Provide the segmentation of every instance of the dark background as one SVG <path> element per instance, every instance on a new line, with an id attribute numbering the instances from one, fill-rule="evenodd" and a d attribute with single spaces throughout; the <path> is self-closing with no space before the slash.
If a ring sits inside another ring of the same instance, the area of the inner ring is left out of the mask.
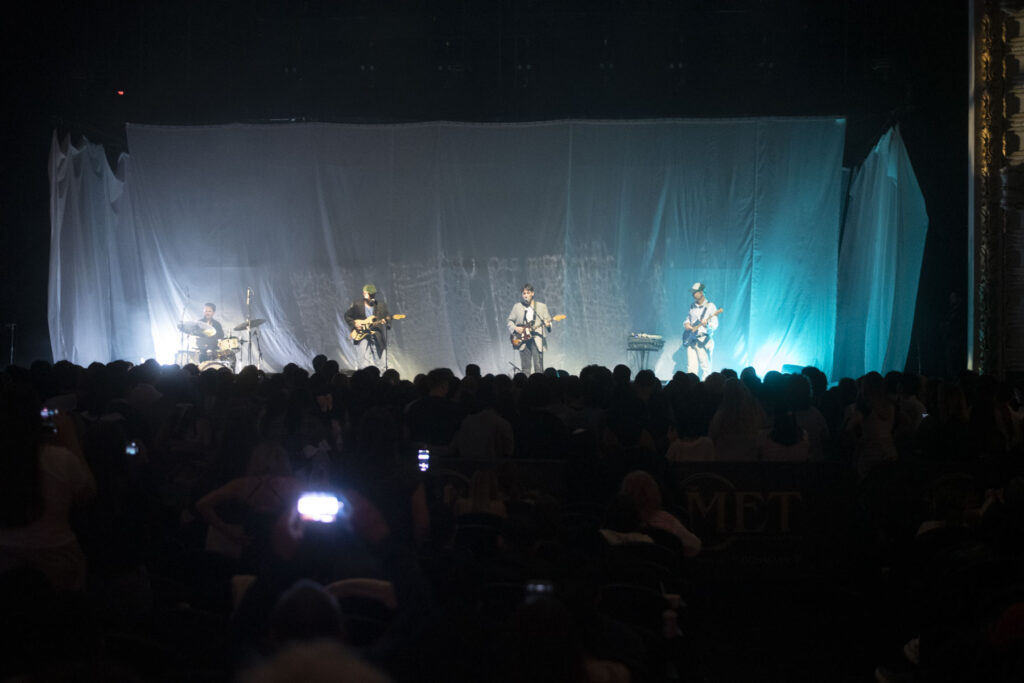
<path id="1" fill-rule="evenodd" d="M 857 166 L 889 125 L 899 123 L 926 201 L 930 222 L 908 369 L 941 372 L 940 328 L 949 291 L 967 292 L 968 9 L 957 1 L 807 0 L 474 0 L 338 1 L 192 0 L 159 3 L 115 0 L 66 6 L 20 4 L 6 8 L 2 31 L 8 119 L 3 135 L 0 323 L 16 323 L 15 363 L 51 357 L 46 316 L 49 249 L 48 152 L 53 129 L 106 145 L 111 163 L 126 150 L 124 122 L 185 125 L 253 121 L 405 122 L 426 120 L 519 121 L 571 118 L 625 118 L 838 115 L 847 117 L 846 166 Z M 3 364 L 10 359 L 10 329 L 4 328 L 0 343 Z"/>

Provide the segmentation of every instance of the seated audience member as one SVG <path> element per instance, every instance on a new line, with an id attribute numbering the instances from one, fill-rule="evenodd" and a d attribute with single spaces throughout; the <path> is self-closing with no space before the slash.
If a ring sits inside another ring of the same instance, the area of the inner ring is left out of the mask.
<path id="1" fill-rule="evenodd" d="M 472 475 L 467 497 L 457 499 L 454 504 L 456 516 L 471 514 L 488 514 L 503 518 L 507 517 L 506 505 L 501 494 L 498 478 L 494 471 L 478 470 Z"/>
<path id="2" fill-rule="evenodd" d="M 598 658 L 587 652 L 583 629 L 580 622 L 560 599 L 546 594 L 528 599 L 519 606 L 509 619 L 507 651 L 503 652 L 506 670 L 504 680 L 540 683 L 624 683 L 633 679 L 630 670 L 622 663 Z"/>
<path id="3" fill-rule="evenodd" d="M 475 398 L 476 410 L 463 419 L 452 445 L 454 452 L 461 457 L 479 459 L 509 458 L 513 456 L 515 444 L 512 424 L 498 413 L 495 393 L 492 381 L 486 380 L 481 382 Z"/>
<path id="4" fill-rule="evenodd" d="M 973 454 L 983 457 L 1004 455 L 1008 450 L 1013 435 L 1007 430 L 1010 425 L 1004 421 L 997 397 L 999 382 L 995 377 L 987 374 L 977 378 L 973 393 L 970 398 L 970 410 L 968 420 L 968 432 Z"/>
<path id="5" fill-rule="evenodd" d="M 5 385 L 0 391 L 0 482 L 0 571 L 24 565 L 41 570 L 57 590 L 85 590 L 88 563 L 69 520 L 73 506 L 87 501 L 95 495 L 96 485 L 95 479 L 78 446 L 72 421 L 62 414 L 43 420 L 40 415 L 40 404 L 28 387 Z"/>
<path id="6" fill-rule="evenodd" d="M 888 397 L 884 377 L 876 372 L 870 372 L 861 378 L 859 392 L 855 403 L 847 408 L 843 430 L 846 439 L 859 475 L 863 478 L 876 463 L 897 459 L 897 452 L 893 438 L 897 417 L 897 413 L 893 401 Z"/>
<path id="7" fill-rule="evenodd" d="M 366 508 L 366 520 L 374 519 L 374 531 L 366 530 L 367 540 L 374 544 L 389 538 L 402 543 L 422 544 L 429 535 L 430 519 L 425 487 L 409 445 L 402 440 L 401 430 L 391 410 L 378 406 L 365 412 L 359 421 L 354 448 L 346 454 L 343 464 L 342 489 L 353 504 Z"/>
<path id="8" fill-rule="evenodd" d="M 450 370 L 443 368 L 431 370 L 424 380 L 425 395 L 409 404 L 405 409 L 405 422 L 411 441 L 435 447 L 448 446 L 452 441 L 463 419 L 462 408 L 448 397 L 452 386 L 458 382 Z"/>
<path id="9" fill-rule="evenodd" d="M 374 667 L 358 658 L 352 651 L 333 639 L 321 639 L 307 642 L 298 642 L 285 647 L 270 660 L 242 674 L 240 680 L 246 683 L 386 683 L 391 679 Z"/>
<path id="10" fill-rule="evenodd" d="M 196 503 L 197 509 L 210 526 L 211 532 L 209 547 L 231 556 L 240 558 L 249 570 L 253 570 L 267 549 L 271 529 L 281 515 L 292 507 L 301 492 L 301 483 L 290 474 L 287 455 L 279 445 L 273 442 L 263 442 L 254 449 L 250 458 L 246 475 L 235 479 L 207 494 Z"/>
<path id="11" fill-rule="evenodd" d="M 937 411 L 923 418 L 917 430 L 915 453 L 925 460 L 944 461 L 961 461 L 969 458 L 970 448 L 968 429 L 969 409 L 962 389 L 957 385 L 943 382 L 937 388 Z"/>
<path id="12" fill-rule="evenodd" d="M 701 540 L 687 528 L 674 516 L 662 508 L 662 498 L 659 485 L 649 473 L 637 470 L 628 474 L 622 482 L 621 493 L 632 499 L 636 505 L 642 525 L 668 532 L 678 538 L 687 557 L 693 557 L 700 553 L 702 546 Z"/>
<path id="13" fill-rule="evenodd" d="M 799 462 L 808 460 L 810 456 L 808 435 L 797 423 L 794 413 L 786 410 L 778 410 L 776 414 L 771 428 L 763 433 L 759 447 L 761 460 L 768 462 Z"/>
<path id="14" fill-rule="evenodd" d="M 281 595 L 270 614 L 270 629 L 273 642 L 279 648 L 294 642 L 312 641 L 325 638 L 343 642 L 345 638 L 342 614 L 334 597 L 315 581 L 303 579 L 295 584 Z"/>
<path id="15" fill-rule="evenodd" d="M 599 530 L 601 535 L 609 545 L 618 545 L 628 543 L 653 543 L 653 539 L 642 532 L 643 524 L 638 507 L 634 498 L 626 494 L 621 493 L 613 497 L 606 510 L 604 519 Z"/>
<path id="16" fill-rule="evenodd" d="M 715 445 L 712 439 L 706 435 L 706 425 L 694 404 L 676 412 L 676 432 L 677 438 L 671 442 L 665 456 L 668 461 L 675 462 L 697 462 L 714 461 L 716 457 Z"/>
<path id="17" fill-rule="evenodd" d="M 526 380 L 519 398 L 519 415 L 513 423 L 514 427 L 516 454 L 520 457 L 534 459 L 565 459 L 568 450 L 570 435 L 567 425 L 551 410 L 556 401 L 556 381 L 544 374 L 535 373 Z"/>
<path id="18" fill-rule="evenodd" d="M 715 443 L 717 460 L 722 461 L 753 461 L 757 458 L 758 436 L 764 420 L 757 402 L 745 384 L 740 380 L 729 379 L 725 382 L 721 402 L 711 421 L 709 428 L 709 435 Z"/>
<path id="19" fill-rule="evenodd" d="M 824 456 L 826 446 L 829 442 L 830 432 L 827 421 L 822 412 L 812 403 L 812 385 L 807 375 L 799 375 L 793 374 L 786 377 L 786 390 L 788 405 L 793 411 L 797 425 L 807 433 L 808 439 L 808 455 L 810 459 L 820 459 Z"/>
<path id="20" fill-rule="evenodd" d="M 920 376 L 910 373 L 902 373 L 899 384 L 898 407 L 901 414 L 901 429 L 905 439 L 911 441 L 918 428 L 928 411 L 921 399 L 923 383 Z"/>

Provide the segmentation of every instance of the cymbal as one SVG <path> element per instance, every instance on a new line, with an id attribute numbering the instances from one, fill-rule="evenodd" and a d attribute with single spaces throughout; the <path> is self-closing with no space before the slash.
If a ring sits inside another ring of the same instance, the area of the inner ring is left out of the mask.
<path id="1" fill-rule="evenodd" d="M 178 324 L 178 329 L 186 334 L 196 336 L 205 336 L 209 337 L 215 335 L 216 331 L 214 327 L 208 323 L 200 321 L 194 322 L 183 322 Z"/>
<path id="2" fill-rule="evenodd" d="M 233 328 L 233 331 L 240 331 L 248 329 L 255 328 L 267 322 L 265 319 L 252 319 L 252 320 L 238 324 Z"/>

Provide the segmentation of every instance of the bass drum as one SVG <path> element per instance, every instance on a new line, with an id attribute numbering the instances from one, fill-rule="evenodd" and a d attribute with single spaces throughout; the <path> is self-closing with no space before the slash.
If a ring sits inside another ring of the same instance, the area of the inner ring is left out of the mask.
<path id="1" fill-rule="evenodd" d="M 200 363 L 198 367 L 201 372 L 205 371 L 209 369 L 218 370 L 222 368 L 226 369 L 230 372 L 234 373 L 234 363 L 218 359 L 213 360 L 208 360 Z"/>

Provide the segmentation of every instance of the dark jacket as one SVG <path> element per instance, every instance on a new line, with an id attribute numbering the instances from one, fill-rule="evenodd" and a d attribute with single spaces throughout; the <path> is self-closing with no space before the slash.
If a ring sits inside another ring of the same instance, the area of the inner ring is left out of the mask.
<path id="1" fill-rule="evenodd" d="M 356 321 L 365 319 L 365 304 L 361 297 L 353 303 L 345 312 L 344 319 L 350 330 L 355 331 Z M 386 346 L 387 330 L 391 328 L 389 323 L 374 328 L 369 338 L 375 343 L 379 355 Z M 375 307 L 373 317 L 378 320 L 389 317 L 388 305 L 382 299 L 378 299 Z"/>

